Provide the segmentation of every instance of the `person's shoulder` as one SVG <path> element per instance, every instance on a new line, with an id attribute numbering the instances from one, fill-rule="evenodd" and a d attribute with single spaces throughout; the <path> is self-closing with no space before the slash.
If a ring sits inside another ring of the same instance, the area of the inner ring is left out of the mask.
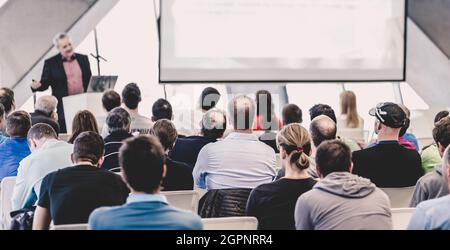
<path id="1" fill-rule="evenodd" d="M 184 170 L 190 172 L 191 172 L 191 169 L 188 164 L 184 163 L 185 162 L 176 161 L 172 159 L 169 157 L 168 156 L 166 160 L 167 162 L 167 167 L 172 167 L 176 168 L 180 170 Z"/>
<path id="2" fill-rule="evenodd" d="M 60 58 L 61 60 L 61 55 L 59 54 L 57 54 L 45 60 L 45 63 L 54 63 L 58 61 Z"/>
<path id="3" fill-rule="evenodd" d="M 170 217 L 179 224 L 179 227 L 186 230 L 202 230 L 203 228 L 203 224 L 200 217 L 196 214 L 192 213 L 191 211 L 183 210 L 172 207 L 171 208 L 171 213 L 172 213 Z"/>
<path id="4" fill-rule="evenodd" d="M 117 213 L 124 209 L 123 206 L 115 206 L 113 207 L 103 207 L 95 209 L 90 215 L 88 221 L 89 226 L 93 229 L 100 229 L 101 225 L 99 224 L 110 221 L 114 218 Z"/>
<path id="5" fill-rule="evenodd" d="M 420 203 L 416 208 L 417 210 L 421 210 L 426 216 L 429 216 L 435 214 L 442 214 L 442 212 L 447 213 L 449 205 L 450 205 L 450 195 L 448 195 L 443 197 L 429 200 Z"/>
<path id="6" fill-rule="evenodd" d="M 423 185 L 425 185 L 436 182 L 441 182 L 443 181 L 443 177 L 435 170 L 432 170 L 434 171 L 428 173 L 423 176 L 418 180 L 418 184 Z"/>

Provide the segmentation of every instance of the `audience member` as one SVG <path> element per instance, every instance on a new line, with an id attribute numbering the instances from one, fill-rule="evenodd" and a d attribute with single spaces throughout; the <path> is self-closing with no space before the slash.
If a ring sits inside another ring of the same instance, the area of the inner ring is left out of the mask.
<path id="1" fill-rule="evenodd" d="M 261 90 L 256 93 L 256 117 L 255 122 L 253 125 L 253 131 L 276 131 L 282 128 L 283 124 L 281 122 L 276 116 L 274 108 L 274 104 L 272 98 L 272 96 L 270 92 L 266 90 Z"/>
<path id="2" fill-rule="evenodd" d="M 108 135 L 108 128 L 106 123 L 106 119 L 109 112 L 114 109 L 118 107 L 120 107 L 122 102 L 121 97 L 116 91 L 112 90 L 108 90 L 103 94 L 102 99 L 102 105 L 105 112 L 105 114 L 97 117 L 98 124 L 102 126 L 101 129 L 99 126 L 99 131 L 101 131 L 102 138 L 106 138 Z"/>
<path id="3" fill-rule="evenodd" d="M 405 106 L 402 103 L 398 105 L 402 108 L 406 115 L 406 119 L 405 124 L 400 133 L 399 143 L 405 147 L 414 150 L 419 151 L 419 145 L 416 137 L 412 134 L 408 132 L 408 130 L 410 126 L 410 118 L 411 114 L 409 109 Z"/>
<path id="4" fill-rule="evenodd" d="M 172 105 L 167 100 L 163 99 L 159 99 L 153 104 L 152 111 L 152 115 L 153 113 L 152 120 L 153 122 L 157 122 L 159 120 L 165 119 L 169 120 L 173 120 L 173 114 Z"/>
<path id="5" fill-rule="evenodd" d="M 338 118 L 337 124 L 338 128 L 338 134 L 340 137 L 344 137 L 352 139 L 363 142 L 365 142 L 364 133 L 364 121 L 358 114 L 357 110 L 357 106 L 356 95 L 351 91 L 345 91 L 341 93 L 340 98 L 341 115 Z"/>
<path id="6" fill-rule="evenodd" d="M 102 105 L 104 110 L 108 113 L 114 109 L 121 106 L 121 97 L 117 92 L 113 90 L 109 90 L 104 93 L 102 99 Z"/>
<path id="7" fill-rule="evenodd" d="M 69 143 L 73 144 L 76 139 L 81 133 L 86 132 L 94 132 L 98 134 L 99 133 L 98 126 L 97 122 L 94 116 L 90 111 L 86 110 L 82 111 L 79 111 L 75 116 L 73 119 L 72 128 L 72 134 L 68 141 Z"/>
<path id="8" fill-rule="evenodd" d="M 178 136 L 177 131 L 173 123 L 169 120 L 165 119 L 161 119 L 156 122 L 153 127 L 154 133 L 159 139 L 164 149 L 166 157 L 166 161 L 167 173 L 163 179 L 162 187 L 164 191 L 172 191 L 189 190 L 193 190 L 194 185 L 193 181 L 192 172 L 192 168 L 185 163 L 175 161 L 168 157 L 168 153 L 173 147 L 176 141 Z"/>
<path id="9" fill-rule="evenodd" d="M 50 125 L 58 135 L 60 130 L 58 122 L 58 118 L 57 109 L 58 101 L 56 97 L 48 95 L 49 96 L 43 96 L 38 99 L 35 105 L 35 112 L 30 114 L 31 116 L 32 126 L 40 123 L 44 123 Z"/>
<path id="10" fill-rule="evenodd" d="M 400 131 L 405 124 L 406 118 L 406 114 L 400 106 L 390 102 L 378 104 L 376 108 L 369 111 L 370 115 L 376 117 L 375 126 L 375 131 L 378 135 L 378 141 L 375 147 L 353 152 L 354 173 L 363 177 L 368 178 L 379 187 L 389 188 L 400 187 L 407 187 L 414 186 L 419 178 L 424 174 L 421 164 L 420 154 L 413 150 L 407 149 L 399 144 L 399 137 Z"/>
<path id="11" fill-rule="evenodd" d="M 203 226 L 200 218 L 193 213 L 177 209 L 170 206 L 166 199 L 160 192 L 161 188 L 160 186 L 166 171 L 164 163 L 164 150 L 158 139 L 152 136 L 148 137 L 142 136 L 141 137 L 133 138 L 126 140 L 120 151 L 119 159 L 122 170 L 122 175 L 124 180 L 131 189 L 131 193 L 125 205 L 119 207 L 99 208 L 92 213 L 89 219 L 89 228 L 93 230 L 201 230 Z"/>
<path id="12" fill-rule="evenodd" d="M 449 194 L 448 188 L 443 178 L 443 173 L 441 164 L 435 165 L 435 170 L 431 172 L 420 178 L 416 185 L 415 189 L 410 206 L 415 207 L 423 201 L 438 198 Z M 450 117 L 445 117 L 437 123 L 433 131 L 433 137 L 435 141 L 438 146 L 441 157 L 443 155 L 445 150 L 450 144 Z"/>
<path id="13" fill-rule="evenodd" d="M 109 135 L 104 139 L 105 145 L 105 154 L 104 161 L 102 165 L 103 169 L 111 170 L 115 169 L 120 168 L 118 158 L 119 150 L 123 143 L 123 141 L 131 137 L 130 131 L 131 121 L 131 116 L 124 108 L 118 107 L 110 111 L 106 119 L 106 124 L 108 128 Z"/>
<path id="14" fill-rule="evenodd" d="M 422 202 L 416 208 L 411 218 L 408 228 L 410 230 L 450 230 L 450 215 L 448 211 L 450 204 L 450 194 L 443 197 Z M 442 172 L 444 183 L 449 190 L 450 188 L 449 180 L 450 176 L 450 147 L 447 148 L 443 155 Z"/>
<path id="15" fill-rule="evenodd" d="M 3 104 L 0 103 L 0 144 L 1 144 L 6 141 L 7 137 L 5 134 L 6 132 L 6 121 L 5 110 Z"/>
<path id="16" fill-rule="evenodd" d="M 133 83 L 129 83 L 131 84 L 126 85 L 122 93 L 122 101 L 126 110 L 127 110 L 131 117 L 131 134 L 142 134 L 140 135 L 150 134 L 151 129 L 154 123 L 148 118 L 139 114 L 139 103 L 142 101 L 141 92 L 137 84 Z"/>
<path id="17" fill-rule="evenodd" d="M 432 144 L 427 146 L 423 148 L 421 155 L 422 161 L 422 166 L 426 173 L 428 173 L 434 171 L 436 165 L 440 164 L 442 160 L 439 151 L 438 147 L 435 142 Z M 440 112 L 436 115 L 434 120 L 434 124 L 438 123 L 441 119 L 449 116 L 449 111 L 445 110 Z"/>
<path id="18" fill-rule="evenodd" d="M 295 230 L 294 212 L 296 201 L 300 195 L 312 189 L 316 182 L 306 171 L 310 164 L 310 160 L 308 156 L 311 154 L 311 141 L 310 136 L 307 130 L 297 123 L 293 123 L 286 126 L 278 133 L 277 142 L 280 147 L 280 154 L 286 173 L 285 177 L 272 183 L 264 184 L 254 189 L 250 195 L 247 205 L 246 212 L 247 216 L 254 216 L 259 220 L 258 229 L 263 230 Z"/>
<path id="19" fill-rule="evenodd" d="M 201 110 L 205 113 L 214 108 L 216 108 L 217 105 L 221 97 L 220 92 L 216 89 L 211 87 L 207 87 L 209 88 L 206 88 L 202 91 L 200 99 L 200 104 Z"/>
<path id="20" fill-rule="evenodd" d="M 302 111 L 297 105 L 293 104 L 288 104 L 283 108 L 282 113 L 283 125 L 285 126 L 294 123 L 303 123 L 303 115 Z"/>
<path id="21" fill-rule="evenodd" d="M 112 206 L 124 204 L 129 192 L 127 187 L 118 175 L 100 168 L 103 161 L 104 147 L 103 139 L 97 133 L 91 132 L 84 132 L 78 136 L 74 143 L 74 150 L 72 155 L 72 159 L 74 166 L 56 171 L 49 174 L 43 179 L 42 183 L 37 207 L 35 213 L 33 225 L 33 230 L 44 230 L 48 229 L 52 220 L 54 225 L 76 224 L 87 223 L 90 213 L 97 208 L 104 206 Z"/>
<path id="22" fill-rule="evenodd" d="M 317 117 L 321 115 L 323 115 L 327 116 L 331 119 L 337 124 L 337 119 L 334 111 L 329 105 L 323 104 L 315 104 L 309 111 L 310 115 L 310 119 L 311 121 L 315 119 Z"/>
<path id="23" fill-rule="evenodd" d="M 10 114 L 15 111 L 16 108 L 15 103 L 15 98 L 14 93 L 11 89 L 7 88 L 0 88 L 0 104 L 4 105 L 5 113 L 6 118 Z"/>
<path id="24" fill-rule="evenodd" d="M 20 164 L 12 197 L 12 209 L 17 210 L 33 206 L 36 202 L 40 191 L 42 179 L 48 174 L 59 169 L 73 165 L 70 158 L 73 151 L 73 145 L 66 142 L 57 140 L 57 134 L 49 124 L 39 123 L 32 127 L 28 133 L 28 143 L 32 153 L 21 161 Z"/>
<path id="25" fill-rule="evenodd" d="M 169 155 L 172 160 L 186 163 L 193 169 L 197 160 L 200 151 L 206 144 L 217 142 L 218 139 L 222 138 L 224 133 L 226 129 L 227 123 L 226 115 L 221 111 L 214 109 L 207 111 L 203 117 L 202 125 L 201 134 L 200 136 L 193 136 L 182 138 L 178 138 L 174 147 L 170 152 Z"/>
<path id="26" fill-rule="evenodd" d="M 276 158 L 274 150 L 258 140 L 256 136 L 252 134 L 252 125 L 254 121 L 256 108 L 254 102 L 251 98 L 244 96 L 237 96 L 230 102 L 229 109 L 231 123 L 233 124 L 234 130 L 227 138 L 222 141 L 206 145 L 200 152 L 193 173 L 195 183 L 200 188 L 209 190 L 216 189 L 243 188 L 252 189 L 262 184 L 269 183 L 273 180 L 276 174 L 275 166 L 276 164 Z"/>
<path id="27" fill-rule="evenodd" d="M 21 161 L 31 153 L 29 147 L 27 143 L 27 134 L 31 126 L 31 119 L 29 114 L 23 111 L 16 111 L 11 114 L 7 117 L 6 124 L 6 132 L 9 137 L 0 146 L 0 181 L 6 177 L 10 177 L 17 176 L 17 170 Z"/>
<path id="28" fill-rule="evenodd" d="M 337 140 L 323 142 L 317 150 L 316 157 L 316 162 L 317 170 L 322 180 L 314 186 L 312 190 L 300 196 L 297 202 L 295 210 L 295 221 L 297 230 L 387 230 L 392 229 L 392 223 L 389 199 L 386 194 L 375 186 L 370 180 L 359 177 L 351 173 L 352 171 L 351 152 L 348 146 Z"/>

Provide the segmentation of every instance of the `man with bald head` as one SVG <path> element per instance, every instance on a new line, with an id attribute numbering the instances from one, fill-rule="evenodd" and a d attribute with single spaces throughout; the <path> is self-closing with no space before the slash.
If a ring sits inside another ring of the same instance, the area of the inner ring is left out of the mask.
<path id="1" fill-rule="evenodd" d="M 233 132 L 222 141 L 206 145 L 200 152 L 193 173 L 195 184 L 200 188 L 209 190 L 241 188 L 246 189 L 252 189 L 262 184 L 271 183 L 276 175 L 275 165 L 276 161 L 275 151 L 270 147 L 258 140 L 258 137 L 253 134 L 252 127 L 256 113 L 256 106 L 254 102 L 251 98 L 242 95 L 234 98 L 229 105 L 229 115 L 231 123 L 233 126 Z"/>
<path id="2" fill-rule="evenodd" d="M 446 196 L 436 199 L 425 201 L 421 203 L 417 206 L 408 226 L 408 230 L 450 230 L 450 214 L 448 213 L 450 205 L 450 195 L 446 195 Z M 450 185 L 449 181 L 450 177 L 450 147 L 447 147 L 446 151 L 445 151 L 443 156 L 442 171 L 442 177 L 446 186 L 450 189 Z"/>
<path id="3" fill-rule="evenodd" d="M 47 124 L 51 126 L 55 131 L 58 136 L 60 129 L 58 122 L 58 118 L 57 109 L 58 101 L 56 97 L 50 95 L 46 95 L 39 98 L 35 105 L 35 112 L 30 114 L 31 116 L 32 125 L 35 125 L 41 123 Z"/>

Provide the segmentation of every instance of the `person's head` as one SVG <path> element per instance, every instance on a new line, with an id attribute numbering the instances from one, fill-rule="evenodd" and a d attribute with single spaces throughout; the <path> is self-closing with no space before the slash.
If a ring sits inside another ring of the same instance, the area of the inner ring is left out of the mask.
<path id="1" fill-rule="evenodd" d="M 448 116 L 443 118 L 435 124 L 435 126 L 432 132 L 434 140 L 435 140 L 437 146 L 438 146 L 441 157 L 442 156 L 445 150 L 450 144 L 450 117 Z"/>
<path id="2" fill-rule="evenodd" d="M 172 105 L 167 100 L 160 98 L 162 99 L 159 99 L 153 104 L 152 109 L 152 121 L 155 122 L 162 119 L 172 120 L 173 118 L 173 112 Z"/>
<path id="3" fill-rule="evenodd" d="M 121 98 L 119 94 L 115 91 L 114 90 L 111 90 L 107 91 L 103 94 L 102 101 L 103 108 L 108 112 L 109 112 L 115 108 L 120 107 L 121 103 Z"/>
<path id="4" fill-rule="evenodd" d="M 325 115 L 321 115 L 313 119 L 310 125 L 310 131 L 313 142 L 315 147 L 318 147 L 322 142 L 332 140 L 336 139 L 337 132 L 337 128 L 336 124 L 332 119 Z"/>
<path id="5" fill-rule="evenodd" d="M 256 111 L 255 102 L 250 98 L 244 95 L 241 95 L 234 98 L 229 104 L 229 114 L 230 120 L 233 125 L 234 130 L 238 131 L 243 130 L 251 130 L 254 122 Z"/>
<path id="6" fill-rule="evenodd" d="M 437 114 L 436 115 L 434 120 L 434 124 L 435 123 L 439 122 L 442 118 L 447 117 L 450 115 L 450 112 L 446 110 L 442 110 L 444 111 L 441 111 Z"/>
<path id="7" fill-rule="evenodd" d="M 283 108 L 282 113 L 283 125 L 288 125 L 294 123 L 302 123 L 303 121 L 302 115 L 302 111 L 297 105 L 293 104 L 288 104 Z"/>
<path id="8" fill-rule="evenodd" d="M 66 58 L 71 58 L 74 54 L 74 48 L 71 40 L 67 33 L 59 33 L 54 37 L 53 41 L 54 45 L 58 50 L 63 57 Z"/>
<path id="9" fill-rule="evenodd" d="M 202 127 L 201 131 L 202 135 L 208 138 L 215 139 L 217 139 L 222 138 L 225 132 L 227 125 L 227 121 L 225 113 L 221 111 L 216 109 L 212 109 L 205 113 L 202 120 Z"/>
<path id="10" fill-rule="evenodd" d="M 336 172 L 352 172 L 352 168 L 351 151 L 349 147 L 344 143 L 339 140 L 324 141 L 318 148 L 316 154 L 316 165 L 317 171 L 320 177 L 324 178 L 330 174 Z"/>
<path id="11" fill-rule="evenodd" d="M 1 103 L 4 107 L 5 112 L 5 116 L 7 116 L 11 113 L 15 111 L 15 100 L 14 93 L 11 89 L 7 88 L 0 88 L 0 105 Z"/>
<path id="12" fill-rule="evenodd" d="M 36 102 L 35 106 L 35 110 L 39 111 L 43 113 L 50 118 L 51 118 L 55 121 L 58 121 L 57 110 L 58 100 L 53 96 L 47 95 L 39 98 Z"/>
<path id="13" fill-rule="evenodd" d="M 175 125 L 169 120 L 165 119 L 161 119 L 156 122 L 153 127 L 153 131 L 154 135 L 158 137 L 165 151 L 169 151 L 174 148 L 173 147 L 177 139 L 178 135 Z"/>
<path id="14" fill-rule="evenodd" d="M 404 105 L 402 104 L 398 104 L 402 109 L 405 113 L 406 117 L 404 126 L 401 129 L 399 135 L 400 137 L 404 136 L 407 132 L 410 126 L 410 119 L 411 113 L 409 109 Z"/>
<path id="15" fill-rule="evenodd" d="M 97 122 L 94 116 L 90 111 L 86 110 L 82 111 L 79 111 L 75 116 L 73 119 L 72 128 L 72 135 L 70 139 L 69 138 L 69 143 L 74 143 L 75 140 L 78 136 L 79 135 L 84 132 L 93 132 L 98 134 L 99 133 L 98 126 Z"/>
<path id="16" fill-rule="evenodd" d="M 73 153 L 71 157 L 74 164 L 78 165 L 86 163 L 94 165 L 99 167 L 103 164 L 104 158 L 104 152 L 105 148 L 104 146 L 104 142 L 102 138 L 98 133 L 92 132 L 83 132 L 75 139 Z"/>
<path id="17" fill-rule="evenodd" d="M 336 123 L 337 123 L 337 121 L 336 116 L 334 111 L 329 105 L 323 104 L 319 104 L 315 105 L 309 110 L 310 116 L 311 121 L 315 119 L 317 117 L 321 115 L 323 115 L 327 116 L 331 119 Z"/>
<path id="18" fill-rule="evenodd" d="M 447 185 L 450 190 L 450 180 L 449 182 L 450 176 L 450 145 L 445 151 L 443 155 L 442 170 L 444 181 Z"/>
<path id="19" fill-rule="evenodd" d="M 0 103 L 0 133 L 4 133 L 6 128 L 5 111 L 3 104 Z"/>
<path id="20" fill-rule="evenodd" d="M 141 192 L 149 194 L 158 193 L 166 171 L 165 162 L 165 155 L 163 147 L 156 136 L 140 136 L 135 138 L 131 138 L 124 141 L 119 153 L 119 163 L 121 167 L 123 179 L 128 185 L 132 192 Z"/>
<path id="21" fill-rule="evenodd" d="M 214 88 L 210 87 L 206 88 L 202 91 L 200 99 L 200 106 L 202 110 L 207 111 L 211 110 L 211 109 L 215 108 L 219 101 L 221 97 L 221 96 L 218 90 Z"/>
<path id="22" fill-rule="evenodd" d="M 369 111 L 370 115 L 376 117 L 375 121 L 374 130 L 379 136 L 383 136 L 390 137 L 398 139 L 401 130 L 406 124 L 407 117 L 404 111 L 399 105 L 394 103 L 387 102 L 385 103 L 380 103 L 374 108 Z"/>
<path id="23" fill-rule="evenodd" d="M 27 112 L 23 111 L 15 111 L 7 117 L 6 122 L 6 132 L 10 137 L 21 138 L 26 138 L 29 130 L 30 130 L 31 126 L 31 118 L 29 114 Z"/>
<path id="24" fill-rule="evenodd" d="M 309 159 L 308 157 L 311 153 L 311 139 L 309 134 L 307 130 L 298 123 L 293 123 L 286 126 L 278 133 L 276 141 L 280 149 L 280 156 L 283 161 L 286 168 L 289 167 L 292 171 L 300 172 L 307 169 L 310 165 Z"/>
<path id="25" fill-rule="evenodd" d="M 127 85 L 126 85 L 122 92 L 122 101 L 125 106 L 129 109 L 131 110 L 135 110 L 138 108 L 139 104 L 142 100 L 141 93 L 140 89 L 136 83 L 131 83 Z"/>
<path id="26" fill-rule="evenodd" d="M 27 137 L 29 147 L 32 152 L 40 148 L 49 140 L 56 140 L 58 136 L 54 129 L 49 125 L 44 123 L 40 123 L 35 125 L 29 130 Z"/>
<path id="27" fill-rule="evenodd" d="M 341 114 L 346 115 L 346 125 L 351 128 L 355 128 L 359 126 L 359 117 L 357 112 L 357 108 L 356 95 L 351 91 L 345 91 L 341 93 L 340 98 Z"/>
<path id="28" fill-rule="evenodd" d="M 117 107 L 109 112 L 107 117 L 106 120 L 106 124 L 108 128 L 108 131 L 110 134 L 116 132 L 123 131 L 128 132 L 130 131 L 131 121 L 131 117 L 129 113 L 124 109 L 120 107 Z"/>

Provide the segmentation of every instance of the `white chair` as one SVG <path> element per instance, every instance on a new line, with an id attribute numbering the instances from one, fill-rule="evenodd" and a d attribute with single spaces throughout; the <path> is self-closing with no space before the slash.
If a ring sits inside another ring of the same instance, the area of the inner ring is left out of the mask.
<path id="1" fill-rule="evenodd" d="M 404 208 L 409 207 L 410 203 L 415 187 L 413 186 L 414 187 L 396 188 L 381 188 L 388 196 L 390 200 L 391 204 L 391 208 Z"/>
<path id="2" fill-rule="evenodd" d="M 162 193 L 167 199 L 170 205 L 171 205 L 177 208 L 191 211 L 196 214 L 197 214 L 198 206 L 200 198 L 200 194 L 196 191 L 192 190 L 193 191 L 180 191 L 162 192 Z"/>
<path id="3" fill-rule="evenodd" d="M 69 225 L 53 225 L 50 230 L 57 230 L 61 231 L 65 230 L 72 231 L 83 231 L 88 230 L 88 224 L 73 224 Z"/>
<path id="4" fill-rule="evenodd" d="M 0 188 L 0 204 L 1 206 L 0 211 L 1 221 L 1 225 L 3 229 L 8 229 L 10 225 L 11 221 L 11 218 L 10 213 L 12 210 L 12 204 L 11 200 L 15 185 L 16 179 L 16 177 L 6 177 L 1 181 Z"/>
<path id="5" fill-rule="evenodd" d="M 258 225 L 258 221 L 257 218 L 253 217 L 227 217 L 225 218 L 212 218 L 202 219 L 203 225 L 203 229 L 206 230 L 257 230 Z"/>
<path id="6" fill-rule="evenodd" d="M 396 209 L 392 209 L 391 211 L 392 215 L 393 229 L 396 230 L 406 230 L 407 228 L 413 213 L 415 210 L 415 208 L 398 208 Z"/>

